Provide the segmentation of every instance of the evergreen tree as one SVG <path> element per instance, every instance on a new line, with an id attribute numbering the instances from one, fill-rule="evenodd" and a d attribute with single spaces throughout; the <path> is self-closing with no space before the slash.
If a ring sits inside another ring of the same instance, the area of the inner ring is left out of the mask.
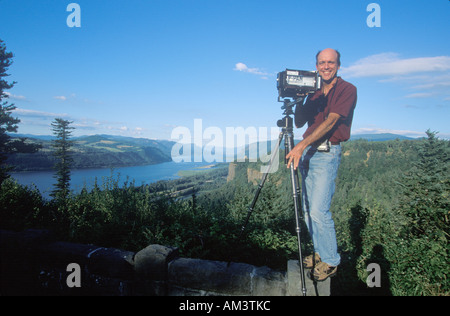
<path id="1" fill-rule="evenodd" d="M 66 198 L 69 192 L 70 184 L 70 169 L 73 162 L 73 157 L 72 159 L 70 149 L 74 143 L 69 140 L 72 132 L 71 132 L 74 128 L 70 126 L 71 122 L 67 120 L 63 120 L 62 118 L 56 118 L 52 123 L 52 129 L 54 134 L 57 138 L 53 142 L 53 146 L 55 150 L 54 154 L 57 159 L 55 166 L 57 182 L 51 196 L 52 196 L 58 199 L 62 199 Z"/>
<path id="2" fill-rule="evenodd" d="M 403 275 L 401 286 L 401 290 L 408 295 L 432 295 L 450 292 L 450 284 L 448 280 L 450 269 L 448 264 L 449 240 L 450 233 L 449 226 L 449 213 L 450 205 L 449 201 L 450 183 L 449 175 L 450 157 L 450 141 L 440 140 L 436 137 L 436 132 L 427 131 L 428 138 L 419 149 L 419 161 L 405 178 L 404 183 L 404 196 L 401 208 L 408 221 L 403 234 L 405 241 L 399 244 L 398 254 L 399 262 L 398 267 Z"/>
<path id="3" fill-rule="evenodd" d="M 10 75 L 6 73 L 6 71 L 12 63 L 13 54 L 10 52 L 6 52 L 6 47 L 1 39 L 0 42 L 0 185 L 9 177 L 8 173 L 13 167 L 5 165 L 8 155 L 8 154 L 17 152 L 24 153 L 34 153 L 41 147 L 25 143 L 25 139 L 16 139 L 12 140 L 10 136 L 6 133 L 16 133 L 18 128 L 19 119 L 12 116 L 12 113 L 16 108 L 14 104 L 10 104 L 7 100 L 9 96 L 6 92 L 6 90 L 11 89 L 17 82 L 8 83 L 4 78 Z"/>
<path id="4" fill-rule="evenodd" d="M 450 181 L 449 177 L 450 157 L 450 142 L 443 140 L 439 140 L 436 136 L 436 132 L 427 131 L 428 138 L 422 147 L 419 152 L 419 161 L 416 166 L 415 172 L 411 176 L 411 182 L 407 184 L 407 194 L 410 201 L 407 214 L 412 220 L 413 224 L 411 232 L 416 236 L 427 235 L 434 236 L 436 231 L 446 231 L 446 236 L 450 232 L 448 224 L 449 197 Z"/>

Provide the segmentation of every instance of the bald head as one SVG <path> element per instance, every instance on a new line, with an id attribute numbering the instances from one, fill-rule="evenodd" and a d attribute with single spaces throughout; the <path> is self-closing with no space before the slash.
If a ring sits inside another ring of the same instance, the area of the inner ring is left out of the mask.
<path id="1" fill-rule="evenodd" d="M 325 85 L 331 84 L 337 76 L 337 73 L 340 68 L 340 53 L 336 50 L 328 48 L 319 52 L 316 56 L 316 68 L 323 81 Z"/>
<path id="2" fill-rule="evenodd" d="M 340 59 L 341 55 L 339 51 L 331 48 L 326 48 L 326 49 L 319 51 L 316 55 L 316 65 L 317 65 L 319 61 L 319 57 L 322 55 L 327 55 L 327 57 L 333 55 L 334 55 L 337 61 L 337 64 L 340 68 L 341 63 Z"/>

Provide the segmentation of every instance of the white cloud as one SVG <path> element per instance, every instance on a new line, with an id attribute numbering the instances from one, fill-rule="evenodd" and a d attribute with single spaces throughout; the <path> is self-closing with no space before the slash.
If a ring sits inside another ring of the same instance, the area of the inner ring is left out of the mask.
<path id="1" fill-rule="evenodd" d="M 400 58 L 399 54 L 395 53 L 382 53 L 363 58 L 348 67 L 342 67 L 339 73 L 348 78 L 377 77 L 379 82 L 386 83 L 400 83 L 405 89 L 412 91 L 403 97 L 408 99 L 429 98 L 440 98 L 445 101 L 448 96 L 448 88 L 450 85 L 450 56 L 423 57 L 415 58 Z"/>
<path id="2" fill-rule="evenodd" d="M 404 59 L 401 59 L 397 53 L 381 53 L 363 58 L 348 67 L 342 67 L 340 73 L 350 78 L 353 77 L 359 77 L 400 76 L 420 73 L 433 72 L 444 72 L 450 70 L 450 56 L 424 57 Z"/>
<path id="3" fill-rule="evenodd" d="M 57 100 L 64 101 L 71 100 L 73 101 L 78 99 L 75 93 L 73 93 L 68 96 L 60 95 L 62 96 L 54 96 L 53 98 Z"/>
<path id="4" fill-rule="evenodd" d="M 248 69 L 248 68 L 245 64 L 241 63 L 237 63 L 235 66 L 234 70 L 241 71 L 247 71 Z"/>
<path id="5" fill-rule="evenodd" d="M 415 93 L 405 96 L 405 98 L 428 98 L 433 96 L 433 94 L 431 93 Z"/>
<path id="6" fill-rule="evenodd" d="M 269 75 L 258 68 L 250 68 L 245 64 L 240 62 L 236 64 L 234 70 L 253 74 L 258 75 L 265 76 Z M 265 79 L 267 79 L 267 77 L 262 77 Z"/>
<path id="7" fill-rule="evenodd" d="M 19 128 L 21 133 L 48 135 L 52 133 L 51 128 L 51 122 L 58 117 L 66 119 L 72 122 L 71 126 L 75 127 L 74 136 L 97 134 L 109 134 L 134 137 L 146 135 L 149 131 L 149 130 L 143 127 L 126 126 L 124 122 L 101 120 L 95 118 L 83 117 L 74 117 L 66 113 L 56 113 L 20 108 L 16 108 L 13 112 L 21 121 Z"/>
<path id="8" fill-rule="evenodd" d="M 4 94 L 10 99 L 20 101 L 27 101 L 27 98 L 25 96 L 19 95 L 15 95 L 8 92 L 3 92 L 3 94 Z"/>
<path id="9" fill-rule="evenodd" d="M 31 117 L 45 119 L 52 119 L 56 117 L 68 117 L 68 114 L 64 113 L 57 113 L 45 112 L 41 111 L 24 109 L 20 108 L 16 108 L 14 111 L 15 114 L 26 117 Z"/>
<path id="10" fill-rule="evenodd" d="M 442 88 L 447 90 L 450 85 L 450 78 L 439 78 L 434 76 L 430 78 L 425 78 L 425 79 L 421 81 L 421 83 L 413 87 L 413 89 L 418 89 L 422 90 L 427 89 Z M 428 81 L 428 83 L 424 83 L 424 82 Z"/>

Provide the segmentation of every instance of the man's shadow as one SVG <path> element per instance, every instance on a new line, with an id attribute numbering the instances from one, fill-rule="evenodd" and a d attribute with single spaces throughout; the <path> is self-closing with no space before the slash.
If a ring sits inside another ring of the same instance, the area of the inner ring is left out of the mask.
<path id="1" fill-rule="evenodd" d="M 341 262 L 336 277 L 331 279 L 331 295 L 341 296 L 342 295 L 363 296 L 378 295 L 391 296 L 389 277 L 390 264 L 384 256 L 384 249 L 382 245 L 378 244 L 373 247 L 370 257 L 366 259 L 365 264 L 366 266 L 373 262 L 380 266 L 380 281 L 381 287 L 369 287 L 365 280 L 361 280 L 358 275 L 358 262 L 363 252 L 363 242 L 362 233 L 366 226 L 369 213 L 369 210 L 364 208 L 358 203 L 351 210 L 351 216 L 349 220 L 350 234 L 350 241 L 353 250 L 341 255 Z M 367 273 L 371 274 L 371 270 Z"/>

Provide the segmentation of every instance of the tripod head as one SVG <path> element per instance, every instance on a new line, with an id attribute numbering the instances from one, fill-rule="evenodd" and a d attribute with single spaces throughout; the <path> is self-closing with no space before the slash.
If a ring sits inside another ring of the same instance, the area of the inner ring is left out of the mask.
<path id="1" fill-rule="evenodd" d="M 293 127 L 293 120 L 290 115 L 294 115 L 294 111 L 293 109 L 295 105 L 299 104 L 303 104 L 303 102 L 306 96 L 302 95 L 292 101 L 292 100 L 288 99 L 278 100 L 279 102 L 283 102 L 283 106 L 280 108 L 284 111 L 283 112 L 284 117 L 281 119 L 277 121 L 277 126 L 290 131 L 292 131 Z"/>

